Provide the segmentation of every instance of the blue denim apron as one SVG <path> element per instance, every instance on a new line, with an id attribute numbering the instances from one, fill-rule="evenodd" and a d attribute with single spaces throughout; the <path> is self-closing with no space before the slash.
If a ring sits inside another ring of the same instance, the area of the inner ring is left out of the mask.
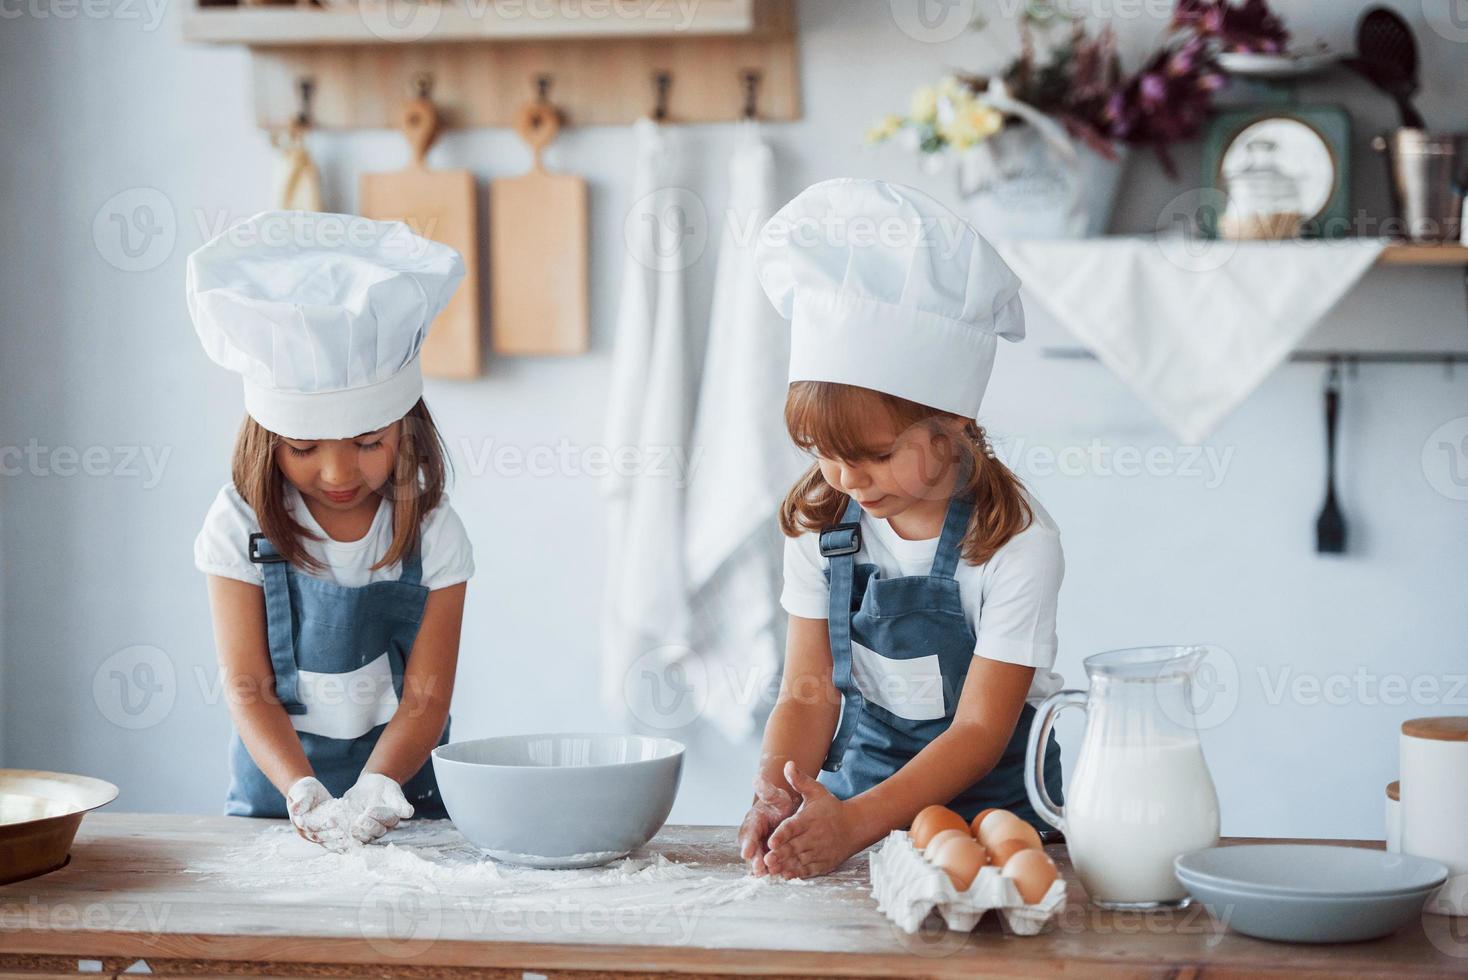
<path id="1" fill-rule="evenodd" d="M 883 578 L 875 565 L 855 562 L 861 547 L 859 503 L 851 499 L 839 524 L 821 531 L 820 551 L 828 560 L 829 607 L 828 624 L 835 685 L 843 697 L 841 717 L 819 779 L 836 797 L 847 800 L 891 776 L 950 726 L 975 649 L 976 634 L 967 622 L 955 575 L 972 507 L 968 500 L 954 497 L 948 508 L 930 575 Z M 989 773 L 947 804 L 969 821 L 988 806 L 1009 810 L 1046 834 L 1053 831 L 1032 809 L 1024 784 L 1025 747 L 1036 708 L 1026 703 L 1000 760 Z M 1060 748 L 1052 736 L 1046 748 L 1046 786 L 1053 800 L 1061 804 Z"/>
<path id="2" fill-rule="evenodd" d="M 400 579 L 347 588 L 297 571 L 261 533 L 250 535 L 249 557 L 262 567 L 268 639 L 276 696 L 290 716 L 315 775 L 335 797 L 339 797 L 355 784 L 389 719 L 392 707 L 369 695 L 375 685 L 385 697 L 389 673 L 392 691 L 401 702 L 405 665 L 420 626 L 429 590 L 420 584 L 422 559 L 417 548 L 403 560 Z M 231 780 L 225 811 L 228 816 L 287 817 L 284 798 L 256 765 L 236 731 L 230 741 Z M 446 818 L 430 761 L 402 787 L 418 818 Z M 449 726 L 447 721 L 439 745 L 448 742 Z"/>

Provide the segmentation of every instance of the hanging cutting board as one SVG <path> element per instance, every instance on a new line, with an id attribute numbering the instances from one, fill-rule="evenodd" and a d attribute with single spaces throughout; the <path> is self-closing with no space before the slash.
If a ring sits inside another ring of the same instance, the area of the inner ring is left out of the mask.
<path id="1" fill-rule="evenodd" d="M 551 103 L 539 99 L 518 112 L 514 128 L 533 151 L 532 169 L 524 175 L 493 180 L 490 185 L 490 277 L 492 342 L 494 353 L 512 355 L 576 354 L 588 348 L 587 253 L 587 190 L 585 180 L 577 176 L 547 172 L 542 163 L 542 152 L 559 130 L 559 114 Z"/>
<path id="2" fill-rule="evenodd" d="M 424 159 L 438 131 L 438 115 L 425 94 L 409 102 L 401 123 L 413 156 L 407 169 L 390 173 L 362 174 L 359 184 L 360 213 L 375 220 L 402 220 L 416 233 L 459 250 L 465 266 L 465 277 L 446 307 L 438 316 L 425 339 L 421 353 L 421 367 L 425 375 L 453 378 L 470 378 L 479 376 L 481 359 L 476 222 L 475 179 L 469 170 L 429 170 Z"/>

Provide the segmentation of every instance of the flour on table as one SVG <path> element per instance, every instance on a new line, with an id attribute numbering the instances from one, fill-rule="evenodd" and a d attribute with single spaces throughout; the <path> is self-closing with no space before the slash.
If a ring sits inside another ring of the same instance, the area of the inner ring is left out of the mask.
<path id="1" fill-rule="evenodd" d="M 378 842 L 367 846 L 353 840 L 344 852 L 334 852 L 300 838 L 291 827 L 275 825 L 261 831 L 245 845 L 233 847 L 190 868 L 189 872 L 223 879 L 236 889 L 269 891 L 283 902 L 297 889 L 304 901 L 374 891 L 433 892 L 443 901 L 491 899 L 528 908 L 546 908 L 579 901 L 614 902 L 617 908 L 708 907 L 736 902 L 767 889 L 809 884 L 766 877 L 752 877 L 743 867 L 674 861 L 661 853 L 644 849 L 602 867 L 570 870 L 545 870 L 495 863 L 445 820 L 405 821 Z"/>

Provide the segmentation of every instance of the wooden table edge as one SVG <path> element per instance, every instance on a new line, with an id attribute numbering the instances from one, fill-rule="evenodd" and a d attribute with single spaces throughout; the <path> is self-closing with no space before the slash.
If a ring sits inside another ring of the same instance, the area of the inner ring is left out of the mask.
<path id="1" fill-rule="evenodd" d="M 1342 973 L 1339 951 L 1351 944 L 1279 944 L 1277 957 L 1240 964 L 1210 958 L 1056 954 L 1037 944 L 1033 950 L 1009 945 L 995 949 L 995 963 L 988 964 L 968 947 L 964 956 L 724 948 L 516 942 L 503 940 L 461 940 L 406 941 L 290 936 L 245 937 L 191 933 L 149 934 L 101 931 L 88 933 L 14 933 L 0 936 L 0 971 L 16 956 L 60 956 L 70 959 L 145 959 L 156 971 L 170 960 L 230 964 L 259 964 L 274 967 L 398 967 L 409 973 L 426 968 L 498 969 L 542 974 L 553 971 L 619 974 L 656 973 L 726 975 L 971 978 L 986 975 L 992 965 L 994 976 L 1051 976 L 1084 967 L 1086 977 L 1117 976 L 1295 976 L 1312 973 L 1336 976 L 1402 977 L 1402 968 Z M 1458 969 L 1417 964 L 1409 968 L 1413 977 L 1468 977 L 1468 958 Z"/>

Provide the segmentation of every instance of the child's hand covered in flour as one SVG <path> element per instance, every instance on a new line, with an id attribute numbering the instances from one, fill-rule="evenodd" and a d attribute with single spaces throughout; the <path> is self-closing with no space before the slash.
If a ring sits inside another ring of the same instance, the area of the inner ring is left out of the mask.
<path id="1" fill-rule="evenodd" d="M 306 776 L 292 784 L 285 795 L 288 814 L 300 837 L 335 851 L 345 850 L 348 845 L 348 811 L 315 776 Z"/>
<path id="2" fill-rule="evenodd" d="M 794 795 L 761 775 L 757 775 L 754 780 L 755 798 L 739 829 L 738 838 L 742 858 L 750 863 L 752 875 L 761 876 L 766 874 L 765 856 L 768 852 L 768 841 L 773 831 L 786 819 L 795 813 L 799 801 Z"/>
<path id="3" fill-rule="evenodd" d="M 792 762 L 786 762 L 784 774 L 791 787 L 802 797 L 799 809 L 776 828 L 769 838 L 765 864 L 768 872 L 786 878 L 803 878 L 825 874 L 835 869 L 864 846 L 850 804 L 840 800 L 815 779 L 806 775 Z"/>
<path id="4" fill-rule="evenodd" d="M 378 773 L 364 772 L 353 787 L 346 792 L 343 798 L 353 809 L 349 830 L 352 837 L 363 843 L 370 843 L 384 835 L 402 820 L 412 817 L 414 808 L 406 799 L 399 784 L 388 776 Z"/>

